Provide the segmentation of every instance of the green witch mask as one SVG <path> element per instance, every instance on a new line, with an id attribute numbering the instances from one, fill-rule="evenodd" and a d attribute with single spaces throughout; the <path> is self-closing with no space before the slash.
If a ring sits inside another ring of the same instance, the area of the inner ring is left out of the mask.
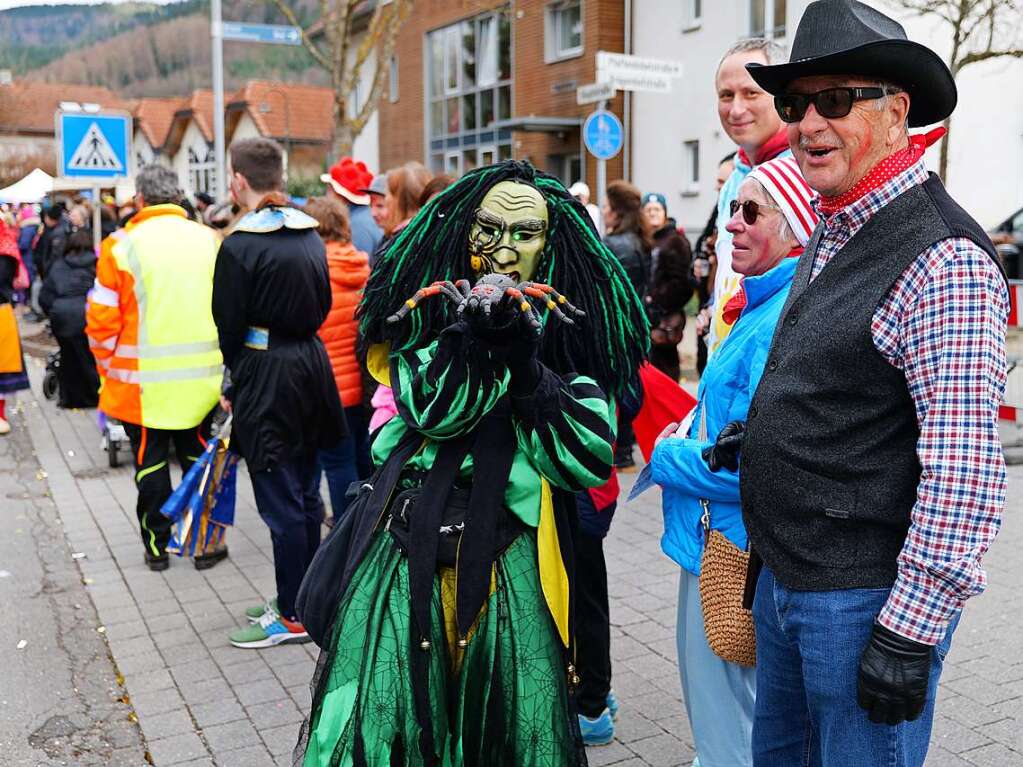
<path id="1" fill-rule="evenodd" d="M 514 181 L 502 181 L 494 186 L 484 197 L 474 215 L 474 222 L 470 232 L 469 248 L 474 271 L 480 274 L 493 272 L 510 276 L 517 282 L 533 280 L 541 252 L 545 246 L 548 221 L 547 203 L 540 192 L 531 185 Z"/>

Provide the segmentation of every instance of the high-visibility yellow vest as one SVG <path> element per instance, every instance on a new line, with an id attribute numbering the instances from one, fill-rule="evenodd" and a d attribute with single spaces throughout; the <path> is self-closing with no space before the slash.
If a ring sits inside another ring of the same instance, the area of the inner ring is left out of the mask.
<path id="1" fill-rule="evenodd" d="M 113 417 L 152 428 L 183 430 L 196 426 L 215 405 L 219 397 L 223 368 L 217 333 L 211 310 L 213 277 L 218 241 L 213 231 L 186 218 L 183 209 L 173 204 L 145 207 L 125 228 L 105 240 L 97 267 L 97 282 L 89 298 L 87 333 L 103 379 L 100 408 Z"/>

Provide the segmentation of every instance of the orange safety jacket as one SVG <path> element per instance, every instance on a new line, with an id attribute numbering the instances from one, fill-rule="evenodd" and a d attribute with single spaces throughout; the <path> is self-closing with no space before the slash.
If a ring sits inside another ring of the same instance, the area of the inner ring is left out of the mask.
<path id="1" fill-rule="evenodd" d="M 219 242 L 213 230 L 187 219 L 184 209 L 176 205 L 162 204 L 144 207 L 125 227 L 104 239 L 97 265 L 97 279 L 88 297 L 86 333 L 101 376 L 100 409 L 113 418 L 151 428 L 175 430 L 194 428 L 218 402 L 223 371 L 223 363 L 211 309 L 213 273 Z"/>
<path id="2" fill-rule="evenodd" d="M 332 307 L 319 332 L 329 357 L 343 406 L 348 407 L 362 403 L 362 376 L 356 353 L 358 322 L 355 318 L 355 312 L 369 275 L 368 259 L 365 253 L 356 249 L 352 243 L 340 243 L 331 241 L 325 244 L 332 291 Z"/>

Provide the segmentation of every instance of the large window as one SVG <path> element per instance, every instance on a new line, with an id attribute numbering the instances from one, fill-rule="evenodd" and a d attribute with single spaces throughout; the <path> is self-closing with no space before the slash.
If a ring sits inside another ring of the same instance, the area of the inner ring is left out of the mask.
<path id="1" fill-rule="evenodd" d="M 199 192 L 216 193 L 216 170 L 215 153 L 213 147 L 203 147 L 198 145 L 188 148 L 188 166 L 189 182 L 193 193 Z"/>
<path id="2" fill-rule="evenodd" d="M 474 168 L 511 158 L 511 130 L 497 128 L 497 122 L 509 119 L 512 114 L 511 27 L 507 11 L 479 16 L 432 32 L 427 37 L 428 154 L 432 170 L 457 176 Z"/>
<path id="3" fill-rule="evenodd" d="M 750 0 L 750 37 L 765 37 L 769 39 L 776 39 L 786 37 L 786 0 Z"/>
<path id="4" fill-rule="evenodd" d="M 545 24 L 545 42 L 546 60 L 549 62 L 581 55 L 583 51 L 582 22 L 582 0 L 556 0 L 547 6 Z"/>

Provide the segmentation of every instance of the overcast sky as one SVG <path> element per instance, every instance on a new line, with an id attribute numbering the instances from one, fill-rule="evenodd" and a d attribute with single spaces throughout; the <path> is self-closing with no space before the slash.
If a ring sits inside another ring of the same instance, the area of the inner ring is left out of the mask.
<path id="1" fill-rule="evenodd" d="M 70 5 L 99 4 L 103 2 L 111 2 L 115 3 L 124 2 L 127 0 L 23 0 L 0 0 L 0 10 L 8 9 L 13 7 L 47 5 Z M 178 0 L 148 0 L 148 2 L 154 2 L 160 4 L 167 4 Z"/>

